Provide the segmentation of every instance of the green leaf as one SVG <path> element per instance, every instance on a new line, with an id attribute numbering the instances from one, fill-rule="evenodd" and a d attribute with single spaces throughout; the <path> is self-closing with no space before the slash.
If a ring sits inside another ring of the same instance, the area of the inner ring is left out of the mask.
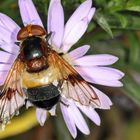
<path id="1" fill-rule="evenodd" d="M 93 31 L 96 26 L 94 23 L 95 22 L 91 22 L 88 27 L 87 32 L 88 33 Z"/>
<path id="2" fill-rule="evenodd" d="M 48 11 L 49 1 L 47 0 L 40 0 L 42 1 L 38 0 L 33 0 L 36 7 L 39 13 L 43 13 L 43 14 L 47 15 Z"/>
<path id="3" fill-rule="evenodd" d="M 107 0 L 95 0 L 96 5 L 100 6 L 99 7 L 103 6 L 106 7 L 107 5 Z"/>
<path id="4" fill-rule="evenodd" d="M 126 8 L 127 10 L 140 12 L 140 1 L 138 0 L 129 0 L 127 3 Z"/>
<path id="5" fill-rule="evenodd" d="M 125 8 L 126 2 L 125 1 L 127 0 L 110 0 L 109 2 L 108 0 L 108 5 L 107 10 L 111 12 L 111 13 L 114 12 L 122 10 Z"/>
<path id="6" fill-rule="evenodd" d="M 140 106 L 140 88 L 139 84 L 137 84 L 133 78 L 127 74 L 126 75 L 123 80 L 124 82 L 123 81 L 124 85 L 123 89 L 122 89 L 124 93 L 132 99 L 136 104 Z"/>
<path id="7" fill-rule="evenodd" d="M 128 21 L 125 15 L 124 17 L 122 14 L 118 13 L 113 13 L 114 16 L 119 20 L 122 27 L 123 28 L 127 27 L 128 23 Z"/>
<path id="8" fill-rule="evenodd" d="M 132 64 L 133 63 L 138 64 L 139 63 L 140 65 L 140 60 L 139 62 L 140 58 L 140 44 L 138 36 L 137 37 L 136 33 L 132 32 L 127 32 L 128 42 L 130 49 L 129 48 L 130 56 L 130 63 Z"/>
<path id="9" fill-rule="evenodd" d="M 57 139 L 55 140 L 62 140 L 62 138 L 65 140 L 72 140 L 72 138 L 67 128 L 63 119 L 62 114 L 61 117 L 59 112 L 59 117 L 57 119 L 56 118 L 54 122 L 55 128 L 55 132 L 57 136 Z"/>
<path id="10" fill-rule="evenodd" d="M 127 66 L 128 69 L 133 70 L 139 73 L 140 73 L 140 64 L 134 63 L 129 63 Z"/>
<path id="11" fill-rule="evenodd" d="M 128 30 L 139 30 L 140 28 L 140 18 L 139 14 L 136 14 L 135 12 L 135 14 L 131 12 L 132 13 L 127 12 L 125 13 L 120 13 L 120 17 L 122 14 L 123 18 L 124 16 L 126 21 L 124 21 L 123 25 L 121 20 L 121 23 L 119 19 L 118 21 L 118 17 L 117 17 L 112 14 L 105 15 L 105 17 L 111 29 L 124 29 L 124 28 Z M 125 24 L 125 28 L 124 26 Z"/>
<path id="12" fill-rule="evenodd" d="M 131 11 L 140 12 L 140 1 L 138 0 L 108 0 L 110 1 L 106 0 L 102 0 L 98 1 L 100 0 L 95 0 L 97 6 L 103 9 L 104 9 L 105 12 L 108 11 L 108 13 L 114 13 L 120 11 L 124 11 L 128 10 Z"/>
<path id="13" fill-rule="evenodd" d="M 104 29 L 113 39 L 113 34 L 109 25 L 106 19 L 102 13 L 98 10 L 95 15 L 94 17 L 95 19 L 102 29 Z"/>
<path id="14" fill-rule="evenodd" d="M 13 19 L 15 20 L 16 18 L 16 21 L 18 16 L 19 18 L 19 10 L 18 12 L 14 12 L 17 11 L 18 7 L 18 5 L 16 4 L 18 4 L 16 0 L 7 0 L 0 3 L 0 12 L 1 12 L 9 16 Z"/>

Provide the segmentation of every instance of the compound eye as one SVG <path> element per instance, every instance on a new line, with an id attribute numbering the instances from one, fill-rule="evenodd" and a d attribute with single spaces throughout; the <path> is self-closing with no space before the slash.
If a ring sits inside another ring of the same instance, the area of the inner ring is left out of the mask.
<path id="1" fill-rule="evenodd" d="M 18 41 L 23 40 L 29 36 L 29 34 L 27 28 L 28 27 L 25 27 L 21 28 L 22 29 L 18 32 L 17 36 L 17 40 L 20 40 Z"/>
<path id="2" fill-rule="evenodd" d="M 43 36 L 48 34 L 46 33 L 45 29 L 38 25 L 27 25 L 26 27 L 20 28 L 22 29 L 18 32 L 17 36 L 17 40 L 21 41 L 22 40 L 26 39 L 27 37 L 36 36 Z"/>
<path id="3" fill-rule="evenodd" d="M 45 29 L 38 25 L 32 25 L 31 30 L 32 28 L 32 35 L 35 36 L 43 36 L 48 34 L 46 32 Z"/>

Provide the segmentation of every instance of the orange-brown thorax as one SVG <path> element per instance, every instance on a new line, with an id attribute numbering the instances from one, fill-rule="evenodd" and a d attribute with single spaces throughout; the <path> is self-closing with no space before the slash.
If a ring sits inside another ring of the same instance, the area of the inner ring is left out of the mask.
<path id="1" fill-rule="evenodd" d="M 20 55 L 19 55 L 21 60 L 26 64 L 27 71 L 31 73 L 38 72 L 47 68 L 48 67 L 47 60 L 48 54 L 49 50 L 48 52 L 49 47 L 46 45 L 48 45 L 46 41 L 44 41 L 46 40 L 40 37 L 32 36 L 33 37 L 29 37 L 24 40 L 21 44 L 21 50 Z"/>

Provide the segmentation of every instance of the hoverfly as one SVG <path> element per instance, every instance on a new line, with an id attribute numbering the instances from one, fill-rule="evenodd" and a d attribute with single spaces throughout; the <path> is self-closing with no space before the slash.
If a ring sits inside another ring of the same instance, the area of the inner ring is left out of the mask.
<path id="1" fill-rule="evenodd" d="M 0 93 L 0 120 L 2 124 L 5 124 L 15 115 L 16 111 L 28 101 L 35 106 L 39 108 L 43 108 L 44 109 L 49 110 L 61 100 L 61 96 L 66 96 L 64 97 L 70 98 L 78 102 L 83 105 L 87 106 L 90 104 L 100 106 L 100 101 L 96 94 L 92 88 L 64 58 L 62 53 L 59 53 L 53 49 L 53 47 L 49 45 L 47 38 L 49 36 L 45 30 L 45 29 L 38 25 L 28 25 L 22 28 L 18 33 L 17 38 L 20 42 L 20 49 L 19 53 L 10 70 Z"/>

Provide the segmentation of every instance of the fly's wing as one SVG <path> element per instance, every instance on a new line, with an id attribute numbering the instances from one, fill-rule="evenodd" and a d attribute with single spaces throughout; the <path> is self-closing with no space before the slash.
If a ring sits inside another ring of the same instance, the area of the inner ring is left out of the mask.
<path id="1" fill-rule="evenodd" d="M 78 73 L 71 65 L 55 52 L 51 52 L 53 53 L 50 53 L 49 60 L 53 66 L 54 67 L 59 69 L 59 77 L 61 84 L 61 94 L 68 98 L 70 98 L 78 102 L 83 105 L 87 106 L 91 104 L 97 107 L 97 106 L 100 107 L 100 102 L 98 97 L 93 89 Z"/>
<path id="2" fill-rule="evenodd" d="M 18 58 L 14 63 L 11 69 L 8 74 L 8 75 L 0 92 L 0 122 L 1 126 L 3 126 L 8 123 L 11 118 L 18 112 L 19 108 L 23 105 L 25 100 L 25 96 L 22 90 L 21 85 L 21 74 L 24 68 L 24 65 Z"/>

